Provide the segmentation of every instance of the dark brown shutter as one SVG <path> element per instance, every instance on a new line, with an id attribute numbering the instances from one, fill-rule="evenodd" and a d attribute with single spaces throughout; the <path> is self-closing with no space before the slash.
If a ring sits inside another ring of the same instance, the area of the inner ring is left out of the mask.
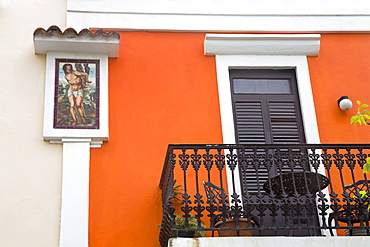
<path id="1" fill-rule="evenodd" d="M 269 101 L 268 105 L 269 107 L 269 112 L 271 124 L 272 142 L 275 144 L 285 144 L 283 143 L 296 144 L 301 143 L 303 138 L 301 130 L 299 128 L 300 121 L 298 119 L 297 112 L 298 112 L 296 104 L 294 101 Z"/>
<path id="2" fill-rule="evenodd" d="M 236 101 L 234 105 L 235 107 L 235 114 L 236 126 L 238 138 L 238 143 L 265 143 L 266 141 L 265 137 L 265 133 L 263 121 L 262 109 L 261 102 L 255 101 Z"/>
<path id="3" fill-rule="evenodd" d="M 247 69 L 230 70 L 230 75 L 234 115 L 236 142 L 242 144 L 261 144 L 265 143 L 270 144 L 296 144 L 305 142 L 303 127 L 301 117 L 298 95 L 294 70 L 277 70 L 255 69 L 251 70 Z M 249 92 L 243 93 L 241 89 L 234 90 L 233 79 L 239 79 L 239 87 L 240 85 L 240 79 L 250 79 L 254 80 L 263 79 L 265 81 L 280 79 L 286 80 L 289 85 L 290 91 L 282 94 L 269 91 L 268 93 L 255 93 L 247 88 L 242 88 Z M 252 193 L 258 191 L 269 176 L 268 171 L 260 168 L 258 172 L 253 168 L 247 168 L 241 175 L 243 187 Z M 281 172 L 285 172 L 286 168 L 275 168 Z"/>
<path id="4" fill-rule="evenodd" d="M 295 75 L 295 70 L 291 69 L 276 70 L 270 69 L 230 69 L 230 76 L 232 96 L 232 101 L 234 113 L 235 133 L 236 142 L 242 144 L 296 144 L 305 142 L 301 113 Z M 285 164 L 290 162 L 277 162 L 268 155 L 274 155 L 275 151 L 271 150 L 266 155 L 265 150 L 254 150 L 252 148 L 239 151 L 241 188 L 244 195 L 249 195 L 243 198 L 245 205 L 253 208 L 252 204 L 256 203 L 253 214 L 259 215 L 258 207 L 269 207 L 269 198 L 267 196 L 260 198 L 264 191 L 263 185 L 269 177 L 286 172 L 303 170 L 303 167 L 290 167 Z M 278 226 L 284 226 L 284 218 L 280 209 L 277 213 L 276 218 L 269 218 L 270 215 L 265 215 L 264 220 L 266 226 L 275 224 Z M 276 231 L 264 230 L 255 234 L 258 235 L 287 235 L 291 233 L 283 230 Z M 289 151 L 286 158 L 284 155 L 287 149 L 279 149 L 279 159 L 289 159 L 291 154 L 304 152 L 298 148 Z M 305 230 L 296 230 L 294 234 L 301 235 L 309 235 L 310 233 Z M 267 162 L 271 165 L 272 169 L 268 171 L 266 167 Z M 308 164 L 308 162 L 303 162 L 299 161 L 299 163 Z M 275 203 L 278 208 L 280 203 Z M 256 167 L 259 163 L 260 167 Z"/>
<path id="5" fill-rule="evenodd" d="M 288 144 L 304 143 L 305 141 L 302 121 L 297 88 L 295 74 L 295 70 L 291 69 L 276 70 L 268 69 L 231 69 L 230 74 L 231 86 L 236 138 L 237 143 L 245 144 L 270 143 L 279 144 L 290 143 Z M 289 83 L 290 91 L 284 94 L 271 92 L 265 93 L 253 93 L 253 90 L 246 93 L 241 92 L 239 88 L 238 93 L 234 93 L 233 80 L 247 79 L 255 80 L 261 79 L 272 82 L 277 79 L 281 79 L 285 80 Z"/>

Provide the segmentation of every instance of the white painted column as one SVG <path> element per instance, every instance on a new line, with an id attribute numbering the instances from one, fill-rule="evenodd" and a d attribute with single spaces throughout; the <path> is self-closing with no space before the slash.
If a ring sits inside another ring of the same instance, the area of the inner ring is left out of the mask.
<path id="1" fill-rule="evenodd" d="M 89 177 L 90 155 L 90 138 L 62 138 L 63 148 L 63 166 L 62 189 L 61 217 L 60 240 L 60 247 L 88 247 L 88 229 L 89 195 Z"/>

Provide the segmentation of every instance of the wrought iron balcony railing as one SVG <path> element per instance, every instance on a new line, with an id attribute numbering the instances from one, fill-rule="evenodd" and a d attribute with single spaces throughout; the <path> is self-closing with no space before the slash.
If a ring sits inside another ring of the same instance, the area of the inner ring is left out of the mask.
<path id="1" fill-rule="evenodd" d="M 361 144 L 328 144 L 270 145 L 266 144 L 256 145 L 237 145 L 212 144 L 208 145 L 169 145 L 166 156 L 160 184 L 162 191 L 162 202 L 163 214 L 159 239 L 162 246 L 166 246 L 169 238 L 179 236 L 183 232 L 206 231 L 208 236 L 222 236 L 230 229 L 234 235 L 273 236 L 330 236 L 343 233 L 345 228 L 347 233 L 355 235 L 355 229 L 363 229 L 369 236 L 369 225 L 370 196 L 367 175 L 363 173 L 362 168 L 370 154 L 370 146 Z"/>

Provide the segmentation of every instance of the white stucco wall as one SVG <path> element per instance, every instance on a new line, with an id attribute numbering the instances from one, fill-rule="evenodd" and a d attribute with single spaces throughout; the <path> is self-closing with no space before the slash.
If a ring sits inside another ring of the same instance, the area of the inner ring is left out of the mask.
<path id="1" fill-rule="evenodd" d="M 9 247 L 27 247 L 31 246 L 44 247 L 51 247 L 58 246 L 59 236 L 61 182 L 62 145 L 52 145 L 43 140 L 42 130 L 43 126 L 43 114 L 45 71 L 45 55 L 34 55 L 33 33 L 36 28 L 40 27 L 47 28 L 52 25 L 57 25 L 62 29 L 66 29 L 66 0 L 0 0 L 0 71 L 1 75 L 0 84 L 1 93 L 0 100 L 0 227 L 0 246 Z"/>

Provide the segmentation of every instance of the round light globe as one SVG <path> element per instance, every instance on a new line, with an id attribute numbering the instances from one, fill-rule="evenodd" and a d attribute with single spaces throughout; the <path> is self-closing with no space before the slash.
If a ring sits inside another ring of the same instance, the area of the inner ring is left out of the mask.
<path id="1" fill-rule="evenodd" d="M 346 111 L 350 110 L 352 107 L 352 101 L 347 98 L 348 99 L 343 99 L 339 102 L 339 106 L 341 110 Z"/>

